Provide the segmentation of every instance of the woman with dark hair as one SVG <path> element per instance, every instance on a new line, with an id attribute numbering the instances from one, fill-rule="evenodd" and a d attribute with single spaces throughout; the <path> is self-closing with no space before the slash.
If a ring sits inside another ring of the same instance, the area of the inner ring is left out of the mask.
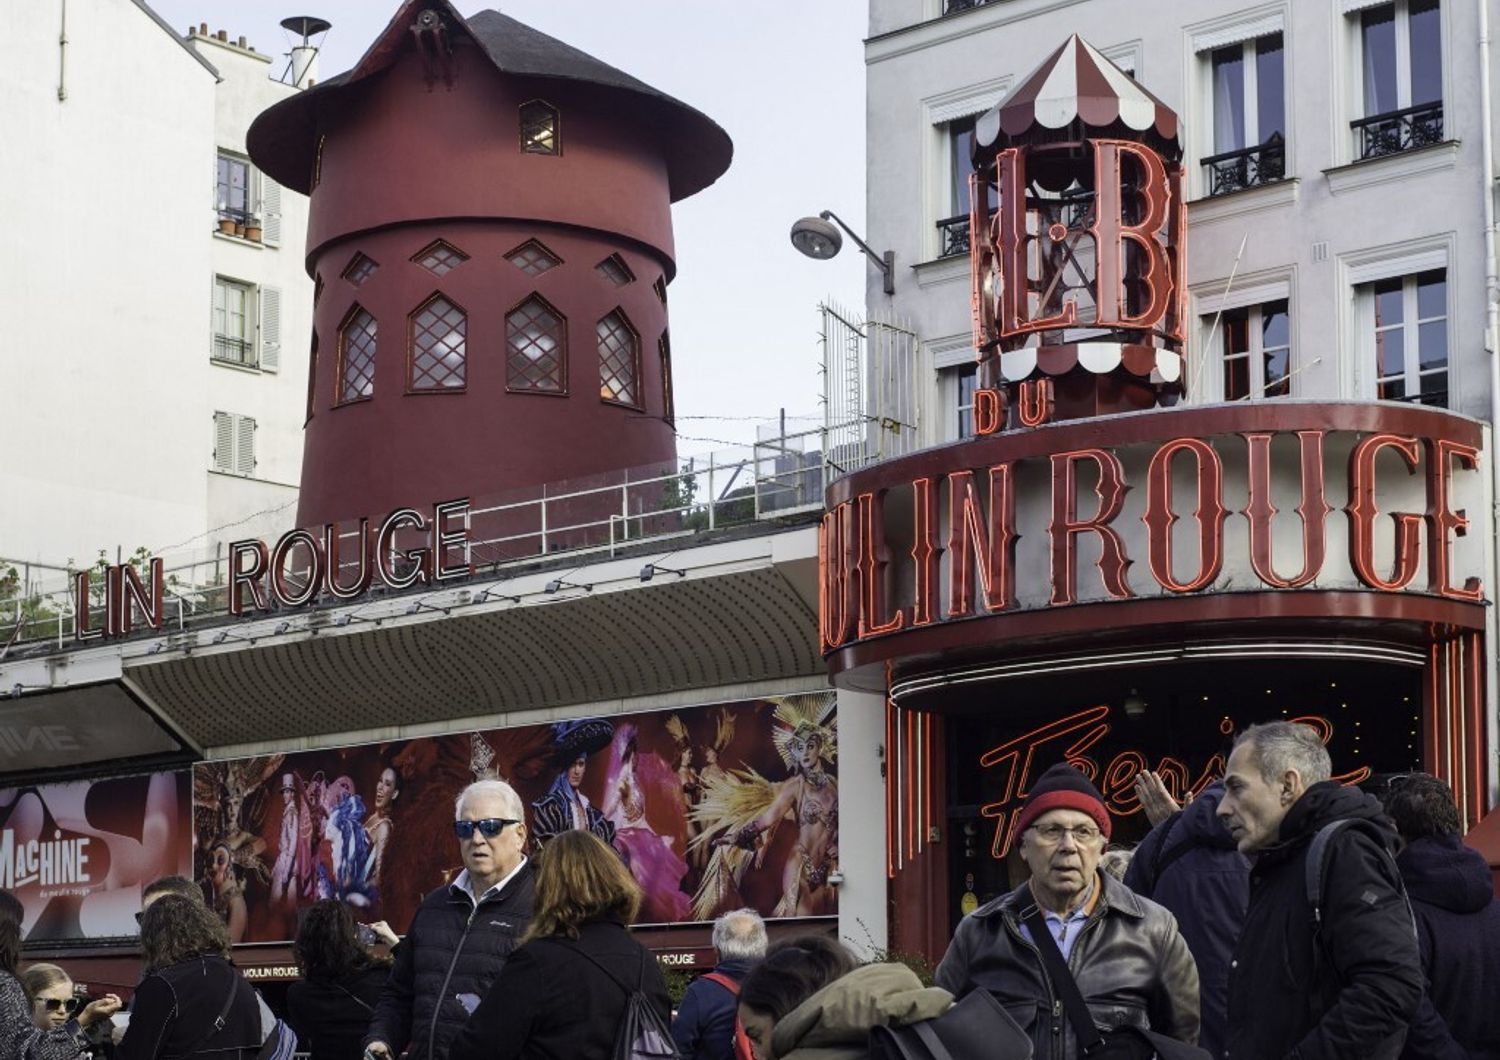
<path id="1" fill-rule="evenodd" d="M 614 1055 L 615 1036 L 632 993 L 641 991 L 667 1028 L 671 1006 L 658 962 L 627 930 L 642 904 L 640 888 L 617 854 L 594 834 L 581 830 L 566 830 L 551 838 L 538 857 L 534 911 L 528 932 L 450 1048 L 448 1060 L 607 1060 Z"/>
<path id="2" fill-rule="evenodd" d="M 763 961 L 746 976 L 739 993 L 739 1016 L 757 1060 L 797 1060 L 814 1056 L 822 1060 L 865 1060 L 870 1032 L 876 1026 L 909 1024 L 938 1017 L 952 1005 L 953 997 L 942 989 L 923 986 L 913 971 L 899 963 L 858 966 L 844 946 L 825 936 L 807 936 L 772 945 Z"/>
<path id="3" fill-rule="evenodd" d="M 300 1048 L 309 1050 L 312 1060 L 360 1060 L 363 1039 L 390 968 L 390 960 L 373 957 L 359 942 L 356 921 L 346 904 L 327 898 L 303 910 L 295 943 L 295 956 L 304 978 L 288 987 L 288 1022 L 297 1035 Z"/>
<path id="4" fill-rule="evenodd" d="M 103 1020 L 120 1007 L 118 997 L 111 1005 L 100 999 L 75 1016 L 72 1009 L 60 1002 L 55 1009 L 48 1005 L 38 1006 L 48 1012 L 47 1027 L 40 1026 L 41 1020 L 34 1017 L 33 1002 L 17 976 L 21 945 L 21 926 L 25 912 L 19 900 L 10 891 L 0 890 L 0 1058 L 32 1060 L 74 1060 L 83 1055 L 89 1043 L 84 1034 L 86 1028 L 99 1020 Z M 65 1015 L 61 1022 L 50 1018 L 54 1012 Z M 71 980 L 67 989 L 71 995 Z"/>
<path id="5" fill-rule="evenodd" d="M 205 904 L 174 894 L 165 894 L 144 910 L 141 921 L 142 961 L 145 974 L 133 997 L 129 1026 L 117 1049 L 117 1060 L 189 1060 L 200 1057 L 216 1060 L 244 1060 L 255 1055 L 264 1040 L 257 994 L 227 960 L 230 944 L 225 925 Z"/>

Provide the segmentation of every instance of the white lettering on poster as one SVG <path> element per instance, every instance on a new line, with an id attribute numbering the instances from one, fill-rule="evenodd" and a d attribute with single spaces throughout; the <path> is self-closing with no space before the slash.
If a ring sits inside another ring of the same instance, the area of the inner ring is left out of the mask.
<path id="1" fill-rule="evenodd" d="M 31 840 L 17 844 L 13 829 L 5 829 L 0 834 L 0 885 L 9 890 L 32 884 L 49 887 L 92 882 L 87 868 L 89 859 L 87 849 L 91 837 L 63 839 L 61 831 L 55 831 L 53 841 Z"/>

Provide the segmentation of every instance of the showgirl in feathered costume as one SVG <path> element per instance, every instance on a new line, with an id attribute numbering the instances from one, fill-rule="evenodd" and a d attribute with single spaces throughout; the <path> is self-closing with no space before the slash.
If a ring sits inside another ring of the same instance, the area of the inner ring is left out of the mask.
<path id="1" fill-rule="evenodd" d="M 368 907 L 378 900 L 378 893 L 367 875 L 369 867 L 369 838 L 364 829 L 365 806 L 361 797 L 352 790 L 352 782 L 346 777 L 341 777 L 329 786 L 326 798 L 337 799 L 330 807 L 324 833 L 329 842 L 332 874 L 327 865 L 319 863 L 319 898 L 336 898 L 358 908 Z"/>
<path id="2" fill-rule="evenodd" d="M 835 911 L 834 892 L 827 879 L 837 864 L 837 782 L 827 770 L 836 760 L 835 728 L 829 719 L 835 706 L 832 693 L 772 696 L 775 745 L 791 776 L 781 782 L 772 782 L 751 769 L 728 771 L 724 777 L 706 784 L 703 798 L 691 816 L 702 829 L 692 846 L 711 849 L 708 867 L 694 899 L 694 918 L 707 921 L 739 901 L 738 886 L 748 868 L 760 868 L 776 828 L 788 817 L 796 823 L 799 838 L 784 867 L 782 896 L 771 915 L 778 917 L 825 915 Z"/>
<path id="3" fill-rule="evenodd" d="M 690 909 L 689 897 L 679 888 L 689 866 L 672 847 L 684 837 L 686 826 L 677 774 L 656 753 L 639 751 L 637 726 L 629 722 L 618 727 L 614 734 L 606 782 L 603 812 L 615 827 L 614 843 L 645 894 L 638 921 L 645 923 L 665 923 L 686 920 Z M 670 822 L 669 834 L 658 834 L 647 817 L 648 808 L 657 822 Z"/>

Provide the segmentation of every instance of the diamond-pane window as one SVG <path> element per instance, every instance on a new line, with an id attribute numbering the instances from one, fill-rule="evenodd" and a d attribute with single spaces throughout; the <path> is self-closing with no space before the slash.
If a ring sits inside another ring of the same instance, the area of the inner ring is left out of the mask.
<path id="1" fill-rule="evenodd" d="M 618 253 L 613 254 L 596 265 L 597 271 L 616 286 L 623 286 L 633 281 L 635 277 Z"/>
<path id="2" fill-rule="evenodd" d="M 512 250 L 507 256 L 508 261 L 529 275 L 536 276 L 560 264 L 561 260 L 539 241 L 533 239 Z"/>
<path id="3" fill-rule="evenodd" d="M 566 391 L 566 346 L 565 323 L 561 315 L 539 296 L 534 295 L 507 315 L 507 387 L 512 390 L 561 394 Z"/>
<path id="4" fill-rule="evenodd" d="M 346 317 L 339 334 L 339 367 L 340 404 L 372 398 L 377 344 L 377 323 L 374 317 L 357 304 Z"/>
<path id="5" fill-rule="evenodd" d="M 379 267 L 378 263 L 361 252 L 357 252 L 350 260 L 341 274 L 344 279 L 356 287 L 360 286 L 375 274 Z"/>
<path id="6" fill-rule="evenodd" d="M 524 103 L 520 109 L 520 143 L 522 152 L 555 155 L 560 154 L 558 110 L 540 99 Z"/>
<path id="7" fill-rule="evenodd" d="M 433 297 L 410 317 L 409 390 L 416 391 L 463 390 L 466 378 L 466 314 L 460 307 L 439 295 Z"/>
<path id="8" fill-rule="evenodd" d="M 600 368 L 600 399 L 634 406 L 638 404 L 637 392 L 639 341 L 637 335 L 621 311 L 615 310 L 599 321 L 596 329 Z"/>
<path id="9" fill-rule="evenodd" d="M 664 276 L 658 278 L 653 284 L 653 290 L 656 295 L 663 306 L 667 305 L 667 295 L 666 282 Z"/>
<path id="10" fill-rule="evenodd" d="M 443 240 L 439 239 L 430 244 L 411 259 L 411 260 L 441 277 L 468 259 L 468 255 Z"/>

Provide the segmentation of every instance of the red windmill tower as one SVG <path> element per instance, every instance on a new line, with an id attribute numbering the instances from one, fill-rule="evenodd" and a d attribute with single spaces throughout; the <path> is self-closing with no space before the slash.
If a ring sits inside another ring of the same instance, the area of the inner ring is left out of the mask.
<path id="1" fill-rule="evenodd" d="M 477 497 L 653 464 L 676 467 L 666 287 L 675 271 L 670 205 L 714 182 L 728 168 L 733 148 L 722 128 L 692 108 L 582 52 L 492 10 L 465 19 L 445 0 L 406 2 L 353 69 L 266 110 L 247 135 L 252 160 L 278 182 L 311 196 L 306 262 L 317 291 L 298 522 L 309 527 L 454 497 Z"/>

